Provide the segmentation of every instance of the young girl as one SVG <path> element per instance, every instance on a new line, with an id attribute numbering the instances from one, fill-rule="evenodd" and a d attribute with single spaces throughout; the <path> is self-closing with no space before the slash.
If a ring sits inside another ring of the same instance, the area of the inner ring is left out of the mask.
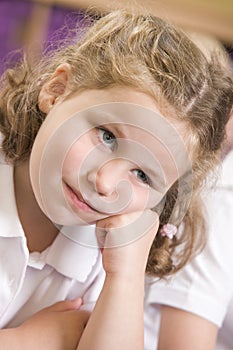
<path id="1" fill-rule="evenodd" d="M 215 58 L 208 62 L 199 49 L 181 32 L 159 18 L 116 11 L 107 15 L 92 25 L 81 41 L 72 43 L 33 67 L 24 62 L 13 70 L 7 71 L 3 80 L 0 103 L 0 121 L 2 137 L 1 180 L 1 243 L 1 287 L 0 296 L 1 314 L 0 349 L 120 349 L 143 349 L 143 304 L 145 272 L 161 277 L 174 272 L 184 265 L 199 244 L 196 227 L 205 228 L 197 191 L 217 160 L 233 98 L 232 82 Z M 175 238 L 176 226 L 183 220 L 184 236 Z M 96 304 L 90 317 L 84 309 L 91 310 L 96 299 Z M 103 262 L 105 276 L 101 267 Z"/>

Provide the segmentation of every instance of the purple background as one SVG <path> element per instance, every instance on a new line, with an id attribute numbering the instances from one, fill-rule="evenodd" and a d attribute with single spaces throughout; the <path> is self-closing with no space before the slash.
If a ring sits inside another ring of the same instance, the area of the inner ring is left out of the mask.
<path id="1" fill-rule="evenodd" d="M 22 49 L 25 45 L 25 36 L 29 20 L 33 10 L 34 3 L 30 1 L 12 0 L 4 1 L 0 0 L 0 75 L 4 70 L 7 64 L 9 66 L 9 62 L 13 63 L 19 59 L 20 53 L 15 51 Z M 84 14 L 81 10 L 79 11 L 64 7 L 52 6 L 50 11 L 50 15 L 48 24 L 48 28 L 45 39 L 46 41 L 50 41 L 56 32 L 59 30 L 59 39 L 61 39 L 67 35 L 67 23 L 71 28 L 78 23 L 83 23 L 84 18 Z"/>

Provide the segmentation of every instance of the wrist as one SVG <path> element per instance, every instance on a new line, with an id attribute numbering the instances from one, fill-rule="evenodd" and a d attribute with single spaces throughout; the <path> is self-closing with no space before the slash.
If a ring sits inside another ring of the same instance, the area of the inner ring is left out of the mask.
<path id="1" fill-rule="evenodd" d="M 131 281 L 139 281 L 143 280 L 144 282 L 145 274 L 145 266 L 143 265 L 139 265 L 138 263 L 130 261 L 124 264 L 123 263 L 121 267 L 118 266 L 120 265 L 114 266 L 110 269 L 105 269 L 106 275 L 107 276 L 117 279 L 121 279 Z"/>
<path id="2" fill-rule="evenodd" d="M 109 282 L 112 284 L 121 286 L 121 288 L 127 288 L 135 286 L 140 286 L 140 285 L 144 287 L 144 283 L 145 275 L 144 271 L 140 272 L 139 271 L 135 272 L 123 271 L 119 271 L 115 272 L 106 272 L 106 276 L 105 281 Z"/>

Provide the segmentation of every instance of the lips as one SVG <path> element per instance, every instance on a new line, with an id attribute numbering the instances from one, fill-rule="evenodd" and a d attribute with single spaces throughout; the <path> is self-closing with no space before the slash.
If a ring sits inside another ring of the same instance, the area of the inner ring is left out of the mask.
<path id="1" fill-rule="evenodd" d="M 75 190 L 66 183 L 65 184 L 66 191 L 68 194 L 68 196 L 71 202 L 72 206 L 75 206 L 75 208 L 81 209 L 81 210 L 90 212 L 96 211 L 95 209 L 90 206 L 90 205 L 86 203 L 81 194 L 81 193 Z"/>
<path id="2" fill-rule="evenodd" d="M 85 202 L 81 194 L 81 193 L 78 192 L 71 188 L 70 188 L 77 197 L 81 202 L 85 203 Z"/>

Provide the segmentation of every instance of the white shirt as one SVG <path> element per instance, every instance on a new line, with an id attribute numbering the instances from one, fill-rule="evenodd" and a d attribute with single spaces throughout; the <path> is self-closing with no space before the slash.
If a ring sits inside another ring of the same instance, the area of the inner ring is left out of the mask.
<path id="1" fill-rule="evenodd" d="M 14 327 L 20 324 L 26 319 L 36 312 L 58 301 L 82 297 L 84 303 L 83 308 L 92 310 L 102 288 L 105 275 L 102 266 L 101 254 L 99 249 L 85 246 L 79 243 L 79 235 L 91 235 L 92 242 L 95 237 L 95 228 L 91 226 L 85 228 L 81 226 L 79 231 L 71 234 L 60 232 L 50 247 L 41 253 L 36 252 L 29 254 L 25 235 L 18 217 L 17 209 L 15 201 L 13 179 L 13 167 L 4 163 L 2 156 L 0 159 L 0 328 Z"/>
<path id="2" fill-rule="evenodd" d="M 208 235 L 208 243 L 203 252 L 194 259 L 193 261 L 172 277 L 151 284 L 151 280 L 148 277 L 145 290 L 145 350 L 155 350 L 157 346 L 160 318 L 160 305 L 163 304 L 172 306 L 198 315 L 207 319 L 217 325 L 220 329 L 217 341 L 217 350 L 233 350 L 233 339 L 232 335 L 233 329 L 233 152 L 231 152 L 224 161 L 221 179 L 216 190 L 208 194 L 206 201 L 206 205 L 208 213 L 208 224 L 209 230 Z"/>

